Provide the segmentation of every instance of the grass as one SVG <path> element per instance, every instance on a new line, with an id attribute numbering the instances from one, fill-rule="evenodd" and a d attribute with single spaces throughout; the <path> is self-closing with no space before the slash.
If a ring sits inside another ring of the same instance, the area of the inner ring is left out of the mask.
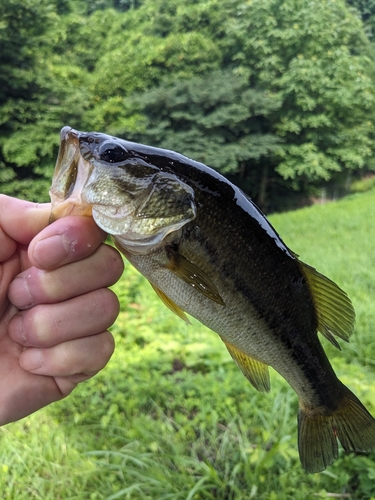
<path id="1" fill-rule="evenodd" d="M 127 264 L 123 278 L 114 288 L 121 301 L 121 313 L 113 329 L 117 345 L 116 352 L 106 369 L 92 380 L 80 386 L 73 395 L 17 423 L 0 428 L 0 490 L 4 499 L 80 499 L 241 500 L 255 499 L 274 500 L 311 500 L 328 498 L 375 499 L 375 456 L 356 456 L 341 452 L 339 460 L 325 472 L 307 476 L 301 469 L 297 453 L 296 396 L 284 380 L 272 371 L 270 395 L 257 393 L 244 379 L 217 336 L 194 320 L 189 327 L 165 308 L 142 277 Z M 375 192 L 370 191 L 337 202 L 273 216 L 270 220 L 286 242 L 302 259 L 333 279 L 351 295 L 357 314 L 357 326 L 350 344 L 340 343 L 344 349 L 340 352 L 323 342 L 338 375 L 375 414 L 375 337 L 373 331 L 375 320 L 375 248 L 372 225 L 375 202 Z"/>

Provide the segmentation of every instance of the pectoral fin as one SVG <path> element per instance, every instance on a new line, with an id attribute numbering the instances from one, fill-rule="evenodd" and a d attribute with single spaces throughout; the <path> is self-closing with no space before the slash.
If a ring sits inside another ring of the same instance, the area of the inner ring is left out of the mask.
<path id="1" fill-rule="evenodd" d="M 342 290 L 332 281 L 311 267 L 301 262 L 300 262 L 302 270 L 305 276 L 311 292 L 315 305 L 318 322 L 318 329 L 336 348 L 341 349 L 334 336 L 336 336 L 348 342 L 354 327 L 355 313 L 351 302 L 346 293 Z"/>
<path id="2" fill-rule="evenodd" d="M 181 279 L 208 298 L 224 306 L 225 304 L 216 287 L 208 276 L 202 271 L 198 267 L 176 251 L 170 250 L 169 253 L 169 262 L 166 267 Z"/>
<path id="3" fill-rule="evenodd" d="M 168 296 L 157 287 L 153 284 L 150 282 L 151 285 L 154 290 L 157 294 L 158 296 L 167 307 L 179 317 L 184 320 L 187 324 L 191 324 L 190 320 L 188 318 L 182 309 L 175 304 Z"/>
<path id="4" fill-rule="evenodd" d="M 256 389 L 262 392 L 269 392 L 270 388 L 270 382 L 268 366 L 264 363 L 254 359 L 244 353 L 230 343 L 223 340 L 230 354 L 241 370 L 244 375 Z"/>

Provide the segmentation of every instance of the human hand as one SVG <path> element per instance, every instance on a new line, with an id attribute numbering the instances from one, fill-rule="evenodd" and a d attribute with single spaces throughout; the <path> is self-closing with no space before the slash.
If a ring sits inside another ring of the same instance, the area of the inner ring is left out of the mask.
<path id="1" fill-rule="evenodd" d="M 117 250 L 103 243 L 105 236 L 90 217 L 65 217 L 48 226 L 50 204 L 40 205 L 0 195 L 0 425 L 22 418 L 48 404 L 66 397 L 79 383 L 93 376 L 106 365 L 114 350 L 113 336 L 106 330 L 116 319 L 119 309 L 118 301 L 114 293 L 107 288 L 118 280 L 123 270 L 123 262 Z"/>

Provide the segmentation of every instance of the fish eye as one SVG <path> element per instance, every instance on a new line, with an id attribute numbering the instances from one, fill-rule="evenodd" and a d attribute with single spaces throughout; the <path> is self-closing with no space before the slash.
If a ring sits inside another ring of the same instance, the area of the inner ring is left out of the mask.
<path id="1" fill-rule="evenodd" d="M 98 150 L 98 154 L 101 160 L 110 163 L 116 163 L 127 159 L 128 155 L 128 151 L 119 144 L 114 142 L 106 141 L 99 146 Z"/>

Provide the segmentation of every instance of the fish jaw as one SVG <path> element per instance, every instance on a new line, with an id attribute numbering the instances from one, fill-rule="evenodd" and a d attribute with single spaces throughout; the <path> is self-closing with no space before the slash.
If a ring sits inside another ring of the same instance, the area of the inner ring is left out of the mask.
<path id="1" fill-rule="evenodd" d="M 50 192 L 52 206 L 50 218 L 50 222 L 68 215 L 92 216 L 92 206 L 83 199 L 82 194 L 84 188 L 90 176 L 92 168 L 91 164 L 83 158 L 80 152 L 79 137 L 80 133 L 70 127 L 65 127 L 61 130 L 60 139 L 60 147 Z"/>

